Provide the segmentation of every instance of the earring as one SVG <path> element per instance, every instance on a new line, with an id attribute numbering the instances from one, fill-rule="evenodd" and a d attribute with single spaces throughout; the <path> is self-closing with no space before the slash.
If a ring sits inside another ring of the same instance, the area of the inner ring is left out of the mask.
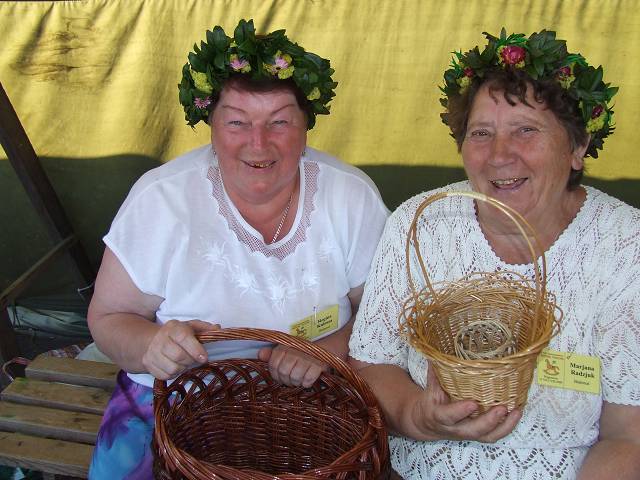
<path id="1" fill-rule="evenodd" d="M 305 155 L 306 157 L 307 150 L 306 152 L 306 147 L 304 147 L 301 155 L 304 157 Z"/>

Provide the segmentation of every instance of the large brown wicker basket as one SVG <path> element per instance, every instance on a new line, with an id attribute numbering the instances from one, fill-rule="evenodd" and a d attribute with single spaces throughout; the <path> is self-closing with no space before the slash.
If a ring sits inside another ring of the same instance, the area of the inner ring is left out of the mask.
<path id="1" fill-rule="evenodd" d="M 169 385 L 165 381 L 156 380 L 154 386 L 155 431 L 154 435 L 155 479 L 230 479 L 245 480 L 334 478 L 339 479 L 362 479 L 387 478 L 390 471 L 387 436 L 381 411 L 369 387 L 355 371 L 335 356 L 311 342 L 276 331 L 242 328 L 207 332 L 197 336 L 201 342 L 228 340 L 251 340 L 271 342 L 295 348 L 330 365 L 332 372 L 321 376 L 311 388 L 287 387 L 272 381 L 266 363 L 258 360 L 234 359 L 210 362 L 185 372 Z"/>
<path id="2" fill-rule="evenodd" d="M 509 411 L 525 406 L 538 355 L 558 332 L 562 313 L 556 305 L 554 296 L 546 291 L 546 261 L 541 248 L 539 266 L 535 249 L 528 236 L 532 236 L 537 246 L 536 234 L 525 219 L 514 210 L 499 201 L 475 192 L 442 192 L 426 198 L 417 209 L 407 236 L 406 247 L 406 268 L 412 294 L 405 303 L 399 320 L 401 332 L 412 346 L 428 358 L 442 387 L 453 400 L 472 399 L 479 403 L 477 415 L 496 405 L 506 405 Z M 418 225 L 420 216 L 429 205 L 436 201 L 451 196 L 462 196 L 491 204 L 510 218 L 527 241 L 535 272 L 535 283 L 514 272 L 477 272 L 456 281 L 431 283 L 425 264 L 418 247 Z M 473 357 L 460 356 L 460 338 L 478 325 L 484 327 L 484 333 L 477 342 L 488 351 L 479 350 Z M 411 254 L 414 250 L 426 287 L 417 290 L 411 271 Z"/>

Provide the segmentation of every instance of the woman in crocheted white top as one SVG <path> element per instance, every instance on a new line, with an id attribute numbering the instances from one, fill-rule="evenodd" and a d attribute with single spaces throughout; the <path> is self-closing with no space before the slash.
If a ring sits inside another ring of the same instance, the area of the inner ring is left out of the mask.
<path id="1" fill-rule="evenodd" d="M 241 21 L 231 39 L 217 26 L 205 36 L 211 42 L 191 53 L 183 71 L 179 97 L 190 125 L 203 120 L 211 126 L 211 143 L 147 172 L 133 187 L 105 237 L 106 248 L 89 311 L 89 326 L 99 348 L 122 368 L 117 387 L 103 417 L 90 470 L 90 479 L 153 478 L 150 444 L 153 431 L 152 378 L 171 379 L 192 365 L 219 358 L 259 358 L 268 363 L 273 380 L 289 385 L 309 387 L 328 366 L 291 348 L 259 342 L 216 342 L 206 347 L 197 342 L 196 333 L 218 327 L 255 327 L 306 336 L 346 361 L 352 317 L 357 309 L 370 263 L 388 214 L 377 188 L 363 172 L 333 157 L 306 146 L 307 130 L 314 125 L 316 114 L 326 113 L 335 85 L 331 80 L 329 62 L 288 41 L 282 30 L 256 37 L 252 23 Z"/>
<path id="2" fill-rule="evenodd" d="M 602 82 L 602 70 L 589 67 L 581 56 L 568 54 L 563 43 L 555 39 L 555 33 L 544 31 L 526 38 L 521 35 L 491 37 L 485 52 L 473 51 L 460 55 L 445 76 L 445 120 L 457 142 L 469 181 L 445 187 L 449 190 L 474 190 L 499 199 L 522 214 L 537 232 L 548 263 L 548 286 L 564 313 L 560 333 L 548 345 L 571 367 L 572 354 L 593 369 L 586 382 L 554 386 L 533 380 L 523 412 L 498 406 L 476 417 L 469 416 L 478 408 L 473 399 L 453 402 L 444 393 L 426 359 L 398 335 L 398 320 L 404 300 L 411 294 L 406 275 L 405 242 L 416 208 L 431 191 L 407 200 L 389 218 L 370 271 L 350 342 L 351 362 L 369 382 L 382 405 L 392 436 L 390 443 L 393 468 L 406 479 L 453 479 L 640 478 L 640 215 L 640 211 L 591 187 L 579 186 L 586 154 L 594 156 L 611 130 L 609 100 L 616 91 Z M 534 273 L 524 240 L 511 221 L 493 207 L 461 197 L 448 197 L 429 206 L 419 222 L 419 247 L 432 282 L 453 281 L 475 271 L 511 270 L 531 278 Z M 411 271 L 421 271 L 414 257 Z"/>

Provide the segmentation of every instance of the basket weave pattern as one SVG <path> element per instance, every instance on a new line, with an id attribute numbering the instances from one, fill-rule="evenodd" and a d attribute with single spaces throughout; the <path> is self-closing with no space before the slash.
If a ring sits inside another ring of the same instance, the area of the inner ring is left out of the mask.
<path id="1" fill-rule="evenodd" d="M 453 400 L 472 399 L 478 402 L 477 416 L 495 405 L 506 405 L 509 411 L 525 406 L 538 355 L 558 331 L 562 313 L 556 305 L 554 296 L 546 291 L 546 263 L 542 252 L 539 267 L 533 244 L 528 239 L 529 235 L 535 239 L 535 232 L 519 214 L 498 201 L 474 192 L 442 192 L 426 198 L 417 209 L 407 236 L 406 249 L 407 274 L 412 294 L 405 303 L 399 318 L 400 331 L 411 345 L 428 358 L 442 387 Z M 535 269 L 535 283 L 514 272 L 477 272 L 452 282 L 431 283 L 423 259 L 417 246 L 418 222 L 423 211 L 434 202 L 447 196 L 463 196 L 490 203 L 510 217 L 527 240 Z M 494 334 L 496 322 L 501 323 L 501 330 L 510 334 L 512 345 L 495 345 L 492 351 L 466 356 L 456 355 L 456 340 L 463 329 L 485 323 L 487 338 Z M 413 279 L 410 264 L 412 250 L 418 260 L 425 285 L 421 290 L 417 288 Z"/>
<path id="2" fill-rule="evenodd" d="M 198 335 L 201 342 L 233 339 L 266 341 L 291 346 L 328 363 L 337 373 L 323 374 L 311 388 L 287 387 L 273 381 L 266 363 L 258 360 L 236 359 L 211 362 L 185 372 L 170 385 L 157 380 L 154 386 L 155 431 L 154 438 L 155 461 L 154 468 L 155 479 L 268 479 L 355 478 L 364 479 L 385 478 L 389 472 L 387 437 L 381 412 L 371 391 L 361 378 L 343 362 L 314 344 L 279 332 L 253 329 L 227 329 Z"/>

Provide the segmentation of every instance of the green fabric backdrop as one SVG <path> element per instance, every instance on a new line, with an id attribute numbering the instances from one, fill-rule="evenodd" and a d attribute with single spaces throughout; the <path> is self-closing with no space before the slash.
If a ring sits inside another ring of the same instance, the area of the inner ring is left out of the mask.
<path id="1" fill-rule="evenodd" d="M 636 1 L 537 0 L 527 1 L 418 0 L 396 1 L 352 0 L 83 0 L 54 2 L 4 1 L 0 5 L 0 78 L 91 258 L 97 265 L 103 248 L 100 240 L 131 184 L 144 171 L 208 141 L 208 130 L 202 126 L 193 131 L 186 126 L 177 99 L 177 85 L 188 50 L 216 23 L 231 31 L 239 18 L 253 18 L 259 31 L 285 28 L 291 38 L 310 50 L 331 59 L 339 84 L 330 117 L 321 117 L 310 135 L 309 143 L 364 168 L 378 184 L 391 209 L 413 194 L 463 177 L 461 162 L 446 128 L 441 124 L 438 86 L 454 50 L 467 49 L 483 41 L 482 30 L 497 34 L 504 24 L 509 31 L 533 32 L 544 28 L 557 30 L 572 51 L 579 51 L 593 64 L 605 66 L 605 80 L 621 87 L 615 101 L 617 131 L 608 139 L 600 159 L 587 162 L 588 181 L 640 207 L 640 169 L 635 153 L 640 97 L 637 52 L 640 45 L 640 10 Z M 5 286 L 49 249 L 50 243 L 4 153 L 0 150 L 0 287 Z M 53 289 L 66 277 L 56 270 L 39 283 Z"/>

